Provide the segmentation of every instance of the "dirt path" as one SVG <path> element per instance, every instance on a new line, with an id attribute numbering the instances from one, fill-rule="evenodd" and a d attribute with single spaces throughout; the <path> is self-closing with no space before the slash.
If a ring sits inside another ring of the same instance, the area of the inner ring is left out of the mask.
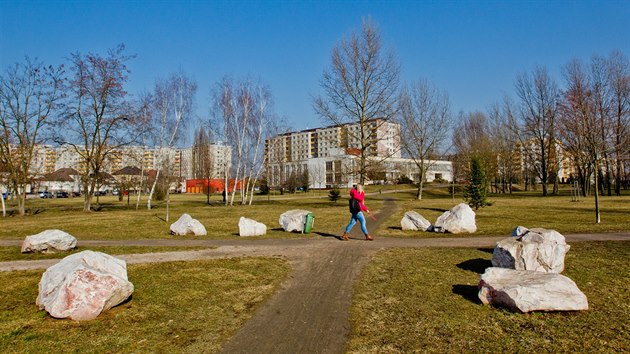
<path id="1" fill-rule="evenodd" d="M 280 289 L 224 346 L 224 353 L 344 353 L 350 330 L 349 311 L 355 282 L 372 255 L 379 250 L 394 247 L 492 247 L 504 237 L 409 239 L 379 238 L 372 242 L 365 241 L 357 224 L 351 235 L 351 242 L 341 242 L 333 234 L 317 233 L 321 237 L 306 239 L 235 240 L 140 240 L 80 241 L 79 247 L 120 245 L 129 246 L 207 246 L 216 248 L 204 250 L 124 255 L 117 256 L 130 264 L 199 259 L 212 259 L 245 256 L 282 256 L 290 262 L 292 269 L 290 277 L 282 284 Z M 60 260 L 52 260 L 0 262 L 0 271 L 45 269 Z M 565 235 L 569 243 L 590 240 L 630 240 L 630 232 L 620 233 Z M 375 221 L 368 218 L 368 229 L 374 230 L 397 209 L 392 200 L 386 200 L 384 206 Z M 21 241 L 0 240 L 0 246 L 19 246 Z"/>

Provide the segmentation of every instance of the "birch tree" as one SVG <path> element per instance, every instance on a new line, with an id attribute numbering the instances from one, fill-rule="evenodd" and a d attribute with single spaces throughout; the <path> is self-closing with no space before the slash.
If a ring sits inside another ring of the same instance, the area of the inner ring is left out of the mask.
<path id="1" fill-rule="evenodd" d="M 169 221 L 170 189 L 170 176 L 168 172 L 172 166 L 173 160 L 172 152 L 175 145 L 181 135 L 182 128 L 192 116 L 193 103 L 193 99 L 197 89 L 196 83 L 184 73 L 181 71 L 171 75 L 167 80 L 158 80 L 155 85 L 154 94 L 154 125 L 156 128 L 156 142 L 157 147 L 156 166 L 157 171 L 155 179 L 151 188 L 147 203 L 147 208 L 151 210 L 151 203 L 160 175 L 165 173 L 166 181 L 166 221 Z"/>
<path id="2" fill-rule="evenodd" d="M 439 151 L 449 134 L 451 125 L 451 116 L 449 99 L 446 93 L 440 91 L 425 81 L 419 81 L 401 91 L 399 120 L 401 128 L 401 144 L 408 157 L 412 159 L 418 169 L 419 175 L 418 187 L 416 196 L 418 200 L 422 199 L 423 184 L 427 170 L 434 164 Z"/>
<path id="3" fill-rule="evenodd" d="M 140 144 L 142 148 L 141 155 L 136 157 L 137 162 L 140 166 L 140 176 L 135 208 L 138 210 L 140 205 L 141 196 L 145 186 L 144 185 L 146 173 L 145 169 L 144 156 L 147 151 L 149 142 L 153 140 L 152 138 L 154 132 L 152 124 L 153 124 L 153 96 L 149 93 L 142 93 L 138 102 L 137 114 L 134 120 L 134 126 L 137 133 L 136 139 Z"/>
<path id="4" fill-rule="evenodd" d="M 35 147 L 44 142 L 44 129 L 50 122 L 52 114 L 58 113 L 59 101 L 63 97 L 64 71 L 63 66 L 45 66 L 42 62 L 26 58 L 24 63 L 17 63 L 8 69 L 0 78 L 0 163 L 8 176 L 8 182 L 16 196 L 19 215 L 25 215 L 26 189 L 35 176 L 33 166 Z M 4 198 L 2 202 L 4 212 Z"/>
<path id="5" fill-rule="evenodd" d="M 248 79 L 238 81 L 225 77 L 216 87 L 213 92 L 213 114 L 221 120 L 223 140 L 231 142 L 232 148 L 234 165 L 231 172 L 233 179 L 233 187 L 230 198 L 226 198 L 226 205 L 233 205 L 237 188 L 240 182 L 240 192 L 241 204 L 252 204 L 255 185 L 263 171 L 265 165 L 264 142 L 274 127 L 278 126 L 276 117 L 272 109 L 272 97 L 270 89 L 260 81 L 256 82 Z M 230 174 L 226 173 L 224 185 L 228 188 Z"/>
<path id="6" fill-rule="evenodd" d="M 358 142 L 360 153 L 358 172 L 361 184 L 365 182 L 366 175 L 369 169 L 369 161 L 370 152 L 378 143 L 374 136 L 373 132 L 386 122 L 395 119 L 396 112 L 399 77 L 399 65 L 393 52 L 383 53 L 380 33 L 377 25 L 369 18 L 363 21 L 360 34 L 353 32 L 348 39 L 342 39 L 332 50 L 330 68 L 324 71 L 320 84 L 324 92 L 324 96 L 317 97 L 314 101 L 314 111 L 328 124 L 336 125 L 353 124 L 359 124 L 359 129 L 355 132 L 348 131 L 349 139 Z M 377 122 L 378 127 L 370 127 L 371 122 Z"/>

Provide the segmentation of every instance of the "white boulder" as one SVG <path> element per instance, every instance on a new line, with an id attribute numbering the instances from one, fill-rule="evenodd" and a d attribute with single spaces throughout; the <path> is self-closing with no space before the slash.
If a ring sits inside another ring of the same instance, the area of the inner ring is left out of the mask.
<path id="1" fill-rule="evenodd" d="M 39 283 L 39 292 L 36 302 L 40 309 L 46 310 L 50 315 L 56 318 L 69 318 L 79 321 L 94 319 L 101 313 L 125 301 L 134 292 L 134 286 L 127 278 L 126 262 L 103 253 L 91 251 L 84 251 L 66 257 L 45 271 Z"/>
<path id="2" fill-rule="evenodd" d="M 202 224 L 197 220 L 193 218 L 188 214 L 184 213 L 175 223 L 171 224 L 170 229 L 170 233 L 174 235 L 186 235 L 190 233 L 194 234 L 196 236 L 202 236 L 207 235 L 207 232 L 203 224 Z"/>
<path id="3" fill-rule="evenodd" d="M 431 223 L 419 213 L 414 211 L 407 211 L 400 222 L 402 230 L 421 231 L 428 231 L 431 227 Z"/>
<path id="4" fill-rule="evenodd" d="M 492 265 L 496 267 L 554 273 L 561 273 L 564 269 L 564 261 L 566 253 L 569 251 L 570 247 L 565 241 L 565 237 L 556 231 L 538 228 L 525 231 L 521 236 L 507 238 L 498 242 L 494 250 L 492 258 Z"/>
<path id="5" fill-rule="evenodd" d="M 434 224 L 434 231 L 443 233 L 447 232 L 456 234 L 465 232 L 470 233 L 474 233 L 477 229 L 475 221 L 475 214 L 468 204 L 464 203 L 461 203 L 441 215 Z"/>
<path id="6" fill-rule="evenodd" d="M 279 222 L 284 231 L 290 232 L 294 231 L 303 232 L 304 226 L 306 222 L 306 216 L 311 212 L 306 210 L 294 209 L 295 210 L 290 210 L 280 215 Z"/>
<path id="7" fill-rule="evenodd" d="M 22 244 L 21 252 L 24 253 L 38 252 L 43 253 L 52 253 L 60 251 L 67 251 L 76 248 L 77 239 L 71 235 L 63 231 L 54 229 L 55 230 L 47 230 L 35 235 L 31 235 L 26 237 Z"/>
<path id="8" fill-rule="evenodd" d="M 515 311 L 525 312 L 538 311 L 576 311 L 588 309 L 588 302 L 586 296 L 581 292 L 573 281 L 567 277 L 559 274 L 530 271 L 521 271 L 503 268 L 489 267 L 480 278 L 478 298 L 485 304 L 490 304 L 505 307 Z"/>
<path id="9" fill-rule="evenodd" d="M 239 236 L 260 236 L 266 234 L 267 228 L 265 224 L 255 221 L 255 220 L 243 217 L 240 217 L 238 225 L 239 227 Z"/>

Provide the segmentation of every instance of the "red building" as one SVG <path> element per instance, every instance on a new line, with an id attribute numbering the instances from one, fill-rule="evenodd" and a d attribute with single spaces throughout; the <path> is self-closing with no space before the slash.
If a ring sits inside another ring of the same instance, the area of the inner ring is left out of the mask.
<path id="1" fill-rule="evenodd" d="M 224 179 L 191 179 L 186 181 L 186 193 L 200 193 L 207 194 L 208 189 L 209 187 L 210 193 L 221 193 L 224 189 Z M 232 192 L 234 188 L 234 181 L 232 178 L 228 183 L 228 192 Z M 241 180 L 237 184 L 237 189 L 241 189 Z"/>

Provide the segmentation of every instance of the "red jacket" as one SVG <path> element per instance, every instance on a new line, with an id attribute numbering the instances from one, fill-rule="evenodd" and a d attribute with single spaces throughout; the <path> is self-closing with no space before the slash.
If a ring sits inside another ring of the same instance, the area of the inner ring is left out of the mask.
<path id="1" fill-rule="evenodd" d="M 357 190 L 353 188 L 350 191 L 350 196 L 358 201 L 361 209 L 361 211 L 365 211 L 369 213 L 369 209 L 365 206 L 364 201 L 364 192 L 360 192 Z"/>

